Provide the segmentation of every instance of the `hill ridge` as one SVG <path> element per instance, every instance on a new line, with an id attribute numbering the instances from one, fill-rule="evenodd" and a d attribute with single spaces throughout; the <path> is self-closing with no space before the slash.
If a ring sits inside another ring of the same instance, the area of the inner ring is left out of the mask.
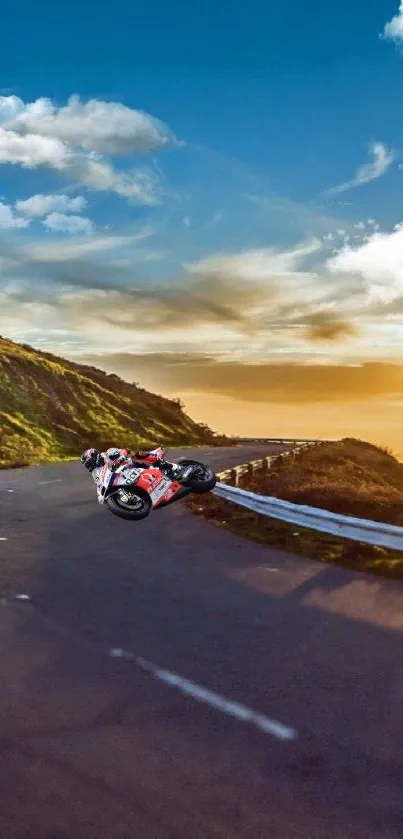
<path id="1" fill-rule="evenodd" d="M 226 439 L 217 437 L 208 426 L 194 421 L 184 412 L 181 402 L 151 393 L 136 384 L 127 382 L 115 374 L 109 374 L 88 365 L 83 365 L 0 336 L 0 466 L 4 467 L 54 461 L 77 456 L 85 447 L 92 446 L 102 449 L 109 445 L 152 446 L 160 442 L 165 445 L 217 445 Z"/>

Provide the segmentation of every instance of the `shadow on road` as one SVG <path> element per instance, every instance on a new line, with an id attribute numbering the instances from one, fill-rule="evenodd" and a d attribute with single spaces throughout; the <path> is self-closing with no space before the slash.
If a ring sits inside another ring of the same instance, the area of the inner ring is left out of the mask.
<path id="1" fill-rule="evenodd" d="M 272 552 L 206 525 L 179 507 L 163 510 L 136 527 L 88 505 L 60 495 L 55 506 L 26 507 L 13 554 L 3 567 L 6 592 L 27 591 L 33 602 L 1 606 L 2 645 L 0 653 L 3 766 L 8 771 L 0 793 L 0 826 L 6 839 L 41 839 L 60 834 L 60 839 L 251 839 L 400 839 L 403 829 L 402 633 L 398 630 L 403 601 L 400 586 Z M 161 684 L 129 663 L 108 658 L 108 649 L 118 646 L 296 728 L 300 739 L 294 744 L 282 744 Z M 265 563 L 272 565 L 275 573 L 265 574 Z"/>

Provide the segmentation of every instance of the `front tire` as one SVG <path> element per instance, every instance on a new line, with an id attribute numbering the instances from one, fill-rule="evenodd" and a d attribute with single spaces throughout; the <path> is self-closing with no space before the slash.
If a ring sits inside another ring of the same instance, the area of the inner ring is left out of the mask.
<path id="1" fill-rule="evenodd" d="M 152 508 L 152 502 L 150 497 L 145 492 L 132 493 L 133 499 L 131 507 L 130 501 L 125 501 L 120 497 L 119 493 L 115 493 L 106 500 L 106 504 L 110 512 L 119 517 L 128 520 L 136 521 L 144 519 L 148 516 Z"/>

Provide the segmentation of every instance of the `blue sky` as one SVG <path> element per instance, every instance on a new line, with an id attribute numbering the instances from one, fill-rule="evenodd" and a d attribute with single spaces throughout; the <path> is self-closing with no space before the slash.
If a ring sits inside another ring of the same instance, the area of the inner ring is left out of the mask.
<path id="1" fill-rule="evenodd" d="M 209 365 L 236 360 L 236 364 L 360 364 L 399 361 L 403 324 L 403 240 L 401 195 L 403 174 L 403 140 L 400 114 L 403 82 L 403 11 L 398 0 L 373 3 L 342 0 L 335 7 L 321 2 L 201 2 L 83 4 L 21 3 L 4 11 L 0 45 L 0 333 L 76 357 L 91 356 L 104 366 L 126 372 L 146 357 L 145 384 L 169 391 L 182 385 L 165 367 L 166 381 L 156 375 L 164 352 L 199 370 L 207 352 Z"/>
<path id="2" fill-rule="evenodd" d="M 0 75 L 4 86 L 28 102 L 44 95 L 62 104 L 74 92 L 84 99 L 95 98 L 118 101 L 163 119 L 188 146 L 185 165 L 181 153 L 163 154 L 160 161 L 172 190 L 194 184 L 194 201 L 206 215 L 215 203 L 228 204 L 228 181 L 208 157 L 192 147 L 206 147 L 228 158 L 238 158 L 261 182 L 262 193 L 272 192 L 299 202 L 322 202 L 321 192 L 333 184 L 347 179 L 366 158 L 369 143 L 378 140 L 403 151 L 399 121 L 403 59 L 392 45 L 378 38 L 386 22 L 397 11 L 395 2 L 339 2 L 333 10 L 318 0 L 305 3 L 235 2 L 157 3 L 147 6 L 135 3 L 105 4 L 81 4 L 74 1 L 55 10 L 54 3 L 23 4 L 7 9 L 1 38 Z M 354 210 L 344 207 L 342 214 L 350 217 L 362 211 L 372 214 L 384 202 L 386 183 L 364 189 Z M 399 207 L 400 179 L 394 170 L 387 178 L 388 200 L 383 212 L 388 219 Z M 114 216 L 125 218 L 124 207 L 114 209 Z M 241 190 L 240 178 L 233 175 L 234 189 Z M 13 192 L 14 172 L 5 179 Z"/>

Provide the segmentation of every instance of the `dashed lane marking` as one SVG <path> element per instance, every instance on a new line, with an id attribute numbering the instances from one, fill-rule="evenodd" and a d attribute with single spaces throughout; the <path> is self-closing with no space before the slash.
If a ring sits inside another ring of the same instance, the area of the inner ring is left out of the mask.
<path id="1" fill-rule="evenodd" d="M 238 702 L 230 700 L 183 677 L 178 674 L 162 668 L 140 657 L 136 657 L 131 653 L 119 648 L 109 649 L 109 655 L 114 658 L 119 658 L 130 661 L 151 674 L 157 679 L 172 687 L 176 688 L 181 692 L 197 701 L 208 705 L 232 717 L 256 727 L 264 733 L 269 734 L 283 741 L 291 741 L 297 739 L 298 735 L 295 729 L 289 727 L 276 720 L 270 718 Z"/>

